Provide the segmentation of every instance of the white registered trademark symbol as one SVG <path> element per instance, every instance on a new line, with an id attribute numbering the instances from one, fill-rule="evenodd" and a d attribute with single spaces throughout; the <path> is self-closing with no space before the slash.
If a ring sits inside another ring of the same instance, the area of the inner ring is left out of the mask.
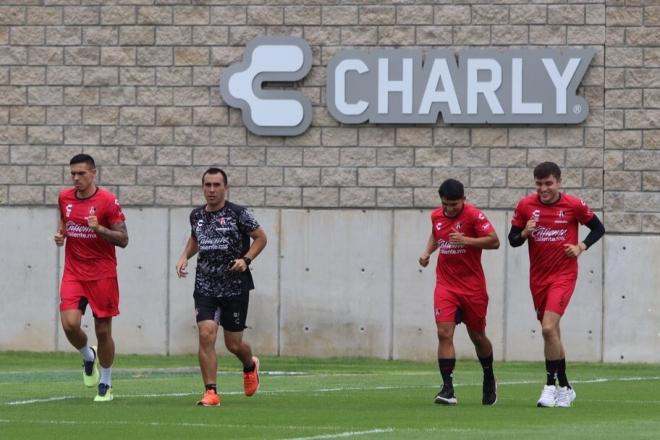
<path id="1" fill-rule="evenodd" d="M 573 106 L 573 113 L 576 114 L 580 114 L 582 111 L 582 106 L 579 104 L 577 104 Z"/>

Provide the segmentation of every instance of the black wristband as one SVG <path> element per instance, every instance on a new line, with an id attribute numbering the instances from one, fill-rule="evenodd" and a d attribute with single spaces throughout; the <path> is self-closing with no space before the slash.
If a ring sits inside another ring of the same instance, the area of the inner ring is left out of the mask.
<path id="1" fill-rule="evenodd" d="M 250 265 L 252 261 L 252 259 L 250 257 L 244 256 L 240 258 L 245 261 L 245 262 L 247 266 L 251 266 Z"/>

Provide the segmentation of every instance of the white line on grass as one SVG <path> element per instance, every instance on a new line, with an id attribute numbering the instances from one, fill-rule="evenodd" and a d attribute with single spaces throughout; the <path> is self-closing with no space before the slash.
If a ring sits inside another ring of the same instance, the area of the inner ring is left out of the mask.
<path id="1" fill-rule="evenodd" d="M 600 399 L 580 399 L 581 402 L 586 402 L 609 403 L 614 403 L 635 404 L 660 404 L 660 400 L 632 400 Z"/>
<path id="2" fill-rule="evenodd" d="M 610 403 L 633 404 L 641 405 L 652 404 L 660 404 L 660 400 L 633 400 L 629 399 L 627 400 L 605 399 L 587 399 L 581 397 L 578 399 L 580 403 L 586 402 L 601 403 Z M 523 398 L 508 398 L 507 401 L 517 401 L 522 402 L 529 401 L 529 399 Z"/>
<path id="3" fill-rule="evenodd" d="M 363 387 L 344 387 L 322 388 L 314 390 L 300 389 L 302 390 L 261 390 L 260 394 L 276 395 L 280 394 L 297 393 L 306 393 L 308 394 L 353 391 L 375 391 L 409 389 L 436 388 L 436 385 L 424 385 L 420 386 L 385 386 Z M 622 381 L 653 381 L 660 380 L 660 376 L 653 376 L 649 377 L 600 378 L 579 380 L 572 380 L 571 383 L 600 383 Z M 47 398 L 10 401 L 3 404 L 7 405 L 24 405 L 81 398 L 85 396 L 56 396 Z M 181 397 L 197 395 L 197 392 L 180 392 L 174 393 L 136 394 L 117 395 L 117 397 L 126 398 L 144 398 L 167 397 Z M 524 380 L 522 381 L 504 381 L 498 382 L 498 385 L 518 385 L 537 384 L 538 380 Z M 220 392 L 224 395 L 239 395 L 244 393 L 241 391 Z M 480 383 L 457 383 L 456 386 L 474 386 L 481 385 Z"/>
<path id="4" fill-rule="evenodd" d="M 296 431 L 313 430 L 337 430 L 344 429 L 347 427 L 335 426 L 311 426 L 289 425 L 277 425 L 241 424 L 213 423 L 172 422 L 152 422 L 138 421 L 116 420 L 111 421 L 89 420 L 42 420 L 44 419 L 33 420 L 19 419 L 21 420 L 4 419 L 0 419 L 0 423 L 11 424 L 9 423 L 28 424 L 65 425 L 131 425 L 162 427 L 162 426 L 177 427 L 221 428 L 233 428 L 237 429 L 256 428 L 260 428 L 279 429 Z M 386 428 L 381 432 L 385 432 L 393 428 Z"/>
<path id="5" fill-rule="evenodd" d="M 199 367 L 165 367 L 161 368 L 120 368 L 113 370 L 115 373 L 132 374 L 148 374 L 153 373 L 176 374 L 199 373 Z M 9 371 L 0 371 L 0 376 L 28 375 L 47 374 L 78 374 L 78 371 L 74 371 L 70 369 L 64 370 L 31 370 Z M 265 370 L 260 372 L 261 375 L 272 376 L 295 376 L 314 375 L 314 373 L 299 371 L 289 371 Z M 218 375 L 232 375 L 239 374 L 239 372 L 229 371 L 218 371 Z"/>
<path id="6" fill-rule="evenodd" d="M 385 429 L 375 429 L 363 431 L 350 431 L 338 433 L 330 434 L 326 434 L 304 437 L 288 438 L 284 440 L 311 440 L 330 439 L 347 437 L 367 435 L 374 434 L 389 433 L 394 432 L 394 428 L 389 428 Z"/>
<path id="7" fill-rule="evenodd" d="M 37 399 L 31 399 L 27 400 L 15 401 L 6 402 L 6 405 L 24 405 L 36 403 L 42 403 L 54 401 L 61 401 L 70 399 L 77 398 L 77 396 L 58 396 L 54 397 Z"/>
<path id="8" fill-rule="evenodd" d="M 158 427 L 164 427 L 168 426 L 175 427 L 212 428 L 231 428 L 236 429 L 257 428 L 279 429 L 296 431 L 315 430 L 338 430 L 347 427 L 329 426 L 264 425 L 246 424 L 223 424 L 176 422 L 149 422 L 118 420 L 109 421 L 59 420 L 24 420 L 0 419 L 0 424 L 10 424 L 15 423 L 23 425 L 28 424 L 57 425 L 115 425 L 129 426 L 134 425 Z M 424 433 L 441 432 L 447 434 L 456 433 L 483 432 L 479 429 L 469 428 L 418 428 L 407 427 L 403 428 L 378 428 L 362 431 L 347 431 L 330 434 L 322 434 L 305 437 L 287 437 L 282 440 L 320 440 L 397 432 L 404 433 Z"/>
<path id="9" fill-rule="evenodd" d="M 37 403 L 45 403 L 53 401 L 60 401 L 73 399 L 86 398 L 83 396 L 75 396 L 72 395 L 68 396 L 61 396 L 46 398 L 36 399 L 20 400 L 7 402 L 4 404 L 13 406 L 16 405 L 27 405 Z M 170 393 L 152 394 L 130 395 L 121 395 L 122 398 L 138 398 L 161 397 L 181 397 L 195 395 L 199 393 L 195 393 L 188 392 L 184 393 Z M 230 392 L 228 393 L 222 393 L 225 394 L 240 394 L 237 392 Z"/>

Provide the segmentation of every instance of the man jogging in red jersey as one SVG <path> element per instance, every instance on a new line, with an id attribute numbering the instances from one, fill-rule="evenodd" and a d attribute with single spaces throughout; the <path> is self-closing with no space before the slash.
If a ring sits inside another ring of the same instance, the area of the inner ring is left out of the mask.
<path id="1" fill-rule="evenodd" d="M 537 403 L 537 407 L 570 407 L 577 395 L 567 380 L 565 354 L 560 337 L 560 321 L 569 303 L 575 287 L 578 273 L 577 257 L 599 240 L 605 232 L 604 226 L 584 201 L 576 197 L 560 192 L 561 174 L 559 166 L 552 162 L 543 162 L 534 169 L 534 176 L 537 193 L 521 198 L 515 210 L 508 239 L 512 247 L 521 246 L 527 239 L 530 262 L 530 288 L 537 317 L 542 327 L 547 380 Z M 589 226 L 590 232 L 583 242 L 578 242 L 578 224 Z"/>
<path id="2" fill-rule="evenodd" d="M 60 290 L 60 312 L 62 326 L 68 340 L 83 356 L 83 381 L 88 388 L 97 386 L 98 392 L 94 402 L 107 402 L 113 400 L 111 372 L 115 349 L 112 333 L 112 317 L 119 315 L 119 296 L 117 279 L 115 245 L 124 248 L 128 245 L 128 235 L 121 207 L 115 195 L 95 184 L 96 169 L 93 158 L 86 154 L 78 154 L 70 160 L 70 172 L 74 187 L 60 192 L 58 200 L 60 215 L 59 227 L 54 237 L 57 246 L 65 246 L 65 265 Z M 89 345 L 87 336 L 81 328 L 81 320 L 87 305 L 91 308 L 94 318 L 98 349 Z"/>
<path id="3" fill-rule="evenodd" d="M 439 367 L 443 381 L 443 387 L 435 398 L 435 403 L 449 405 L 457 404 L 453 386 L 453 372 L 456 360 L 453 339 L 456 323 L 465 322 L 469 336 L 475 347 L 476 352 L 483 369 L 483 386 L 482 405 L 494 405 L 497 400 L 495 379 L 493 369 L 493 352 L 492 345 L 485 332 L 488 297 L 484 273 L 481 263 L 482 249 L 498 249 L 499 240 L 493 226 L 481 211 L 471 204 L 465 203 L 464 188 L 462 183 L 453 179 L 447 179 L 441 185 L 438 191 L 443 205 L 431 213 L 432 230 L 423 253 L 419 258 L 419 264 L 425 268 L 429 263 L 431 254 L 438 248 L 439 252 L 436 269 L 436 284 L 434 298 L 434 309 L 439 343 L 437 353 Z"/>

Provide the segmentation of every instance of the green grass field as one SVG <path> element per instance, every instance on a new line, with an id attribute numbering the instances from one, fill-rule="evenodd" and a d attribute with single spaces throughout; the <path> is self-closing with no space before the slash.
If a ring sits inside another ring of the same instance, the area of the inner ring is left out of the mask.
<path id="1" fill-rule="evenodd" d="M 346 438 L 375 439 L 422 439 L 449 436 L 461 439 L 660 439 L 660 369 L 658 365 L 569 364 L 569 375 L 578 396 L 573 408 L 535 408 L 544 375 L 541 363 L 496 363 L 496 373 L 499 384 L 498 403 L 493 407 L 481 406 L 481 372 L 477 361 L 460 361 L 455 372 L 455 390 L 460 403 L 454 407 L 445 407 L 431 403 L 440 385 L 436 364 L 356 359 L 318 360 L 262 357 L 261 390 L 249 399 L 242 394 L 242 379 L 237 361 L 232 358 L 220 358 L 219 388 L 223 399 L 222 407 L 206 408 L 194 406 L 202 390 L 195 356 L 118 356 L 114 367 L 113 382 L 115 401 L 106 404 L 93 403 L 94 390 L 83 387 L 77 354 L 0 353 L 0 439 L 179 439 L 323 439 Z"/>

